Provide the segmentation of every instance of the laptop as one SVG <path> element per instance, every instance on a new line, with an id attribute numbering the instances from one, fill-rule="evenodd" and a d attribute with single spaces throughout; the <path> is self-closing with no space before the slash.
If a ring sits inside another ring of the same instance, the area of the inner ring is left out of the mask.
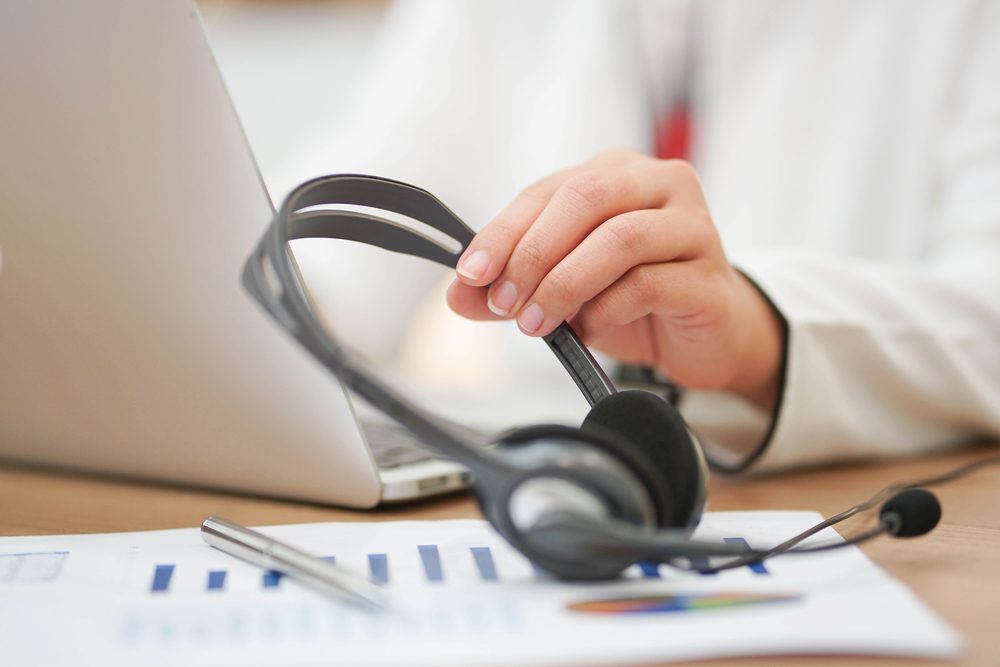
<path id="1" fill-rule="evenodd" d="M 386 421 L 369 431 L 360 426 L 352 402 L 335 380 L 276 326 L 240 287 L 240 268 L 274 213 L 192 3 L 186 0 L 139 3 L 129 0 L 92 0 L 82 3 L 39 0 L 0 5 L 0 402 L 0 459 L 363 508 L 451 491 L 465 486 L 466 472 L 454 463 L 432 459 Z"/>

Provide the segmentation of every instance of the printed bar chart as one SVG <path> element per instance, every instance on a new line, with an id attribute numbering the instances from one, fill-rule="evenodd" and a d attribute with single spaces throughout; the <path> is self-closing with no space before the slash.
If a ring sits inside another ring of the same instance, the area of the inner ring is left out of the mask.
<path id="1" fill-rule="evenodd" d="M 414 547 L 418 555 L 423 581 L 429 584 L 444 584 L 446 580 L 446 569 L 443 556 L 437 544 L 419 544 Z M 465 548 L 475 567 L 475 574 L 480 582 L 497 582 L 501 580 L 491 548 L 487 546 L 471 546 Z M 365 555 L 367 562 L 369 580 L 383 586 L 391 584 L 390 568 L 390 555 L 386 553 L 370 553 Z M 177 565 L 172 563 L 155 564 L 149 592 L 163 593 L 169 590 Z M 209 570 L 206 576 L 205 591 L 219 592 L 226 589 L 227 570 Z M 278 589 L 285 576 L 281 572 L 270 570 L 260 574 L 260 588 L 265 589 Z M 638 563 L 639 576 L 646 579 L 662 579 L 664 575 L 659 564 L 647 561 Z M 740 546 L 748 551 L 752 548 L 744 537 L 724 537 L 726 543 Z M 767 568 L 762 562 L 748 565 L 749 570 L 755 575 L 770 575 Z M 10 556 L 0 556 L 0 568 L 0 578 L 12 567 Z M 709 567 L 708 558 L 688 558 L 693 567 Z M 327 555 L 320 558 L 331 563 L 337 562 L 336 555 Z M 704 573 L 707 578 L 718 573 Z"/>
<path id="2" fill-rule="evenodd" d="M 425 544 L 416 546 L 425 579 L 427 583 L 443 583 L 445 579 L 445 572 L 438 546 L 433 544 Z M 490 547 L 468 547 L 480 580 L 494 582 L 499 580 L 497 569 Z M 390 566 L 388 553 L 372 553 L 367 555 L 370 580 L 382 585 L 390 584 Z M 149 591 L 156 593 L 168 592 L 177 567 L 176 563 L 155 564 Z M 219 591 L 225 589 L 227 570 L 210 570 L 207 574 L 205 589 L 209 591 Z M 262 589 L 277 589 L 285 577 L 283 573 L 269 569 L 261 574 L 260 583 Z M 336 557 L 332 555 L 320 557 L 325 561 L 336 563 Z"/>
<path id="3" fill-rule="evenodd" d="M 198 528 L 131 533 L 0 538 L 0 664 L 71 664 L 82 661 L 104 665 L 185 664 L 319 664 L 363 662 L 371 667 L 469 665 L 657 664 L 677 660 L 733 656 L 737 651 L 763 656 L 829 651 L 831 627 L 852 653 L 950 659 L 960 657 L 963 642 L 910 592 L 868 560 L 857 547 L 813 555 L 775 558 L 763 568 L 743 566 L 704 576 L 673 565 L 636 564 L 615 581 L 598 584 L 565 582 L 537 572 L 483 520 L 316 523 L 263 527 L 261 532 L 318 556 L 336 554 L 336 565 L 378 583 L 387 606 L 380 613 L 315 591 L 289 574 L 244 562 L 206 544 Z M 695 536 L 700 540 L 729 545 L 735 553 L 776 544 L 822 519 L 814 512 L 707 513 Z M 822 544 L 837 534 L 831 530 L 806 544 Z M 712 556 L 706 564 L 719 565 L 732 558 Z"/>

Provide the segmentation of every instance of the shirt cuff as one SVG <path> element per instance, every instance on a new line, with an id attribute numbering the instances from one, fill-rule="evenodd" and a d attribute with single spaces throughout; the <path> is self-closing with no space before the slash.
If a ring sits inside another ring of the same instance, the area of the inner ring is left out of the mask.
<path id="1" fill-rule="evenodd" d="M 784 343 L 779 371 L 779 384 L 774 411 L 768 411 L 734 394 L 717 391 L 698 391 L 686 390 L 678 407 L 700 442 L 710 466 L 714 469 L 729 473 L 766 469 L 773 442 L 782 417 L 787 412 L 785 406 L 788 387 L 789 353 L 793 335 L 787 318 L 760 283 L 746 271 L 740 268 L 741 272 L 761 294 L 779 318 L 783 335 Z"/>

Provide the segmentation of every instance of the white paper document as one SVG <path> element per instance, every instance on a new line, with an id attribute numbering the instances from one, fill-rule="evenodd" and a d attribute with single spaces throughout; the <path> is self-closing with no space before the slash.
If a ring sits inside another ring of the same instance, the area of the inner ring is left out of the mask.
<path id="1" fill-rule="evenodd" d="M 786 555 L 755 566 L 704 576 L 663 566 L 633 567 L 621 581 L 570 585 L 540 575 L 482 520 L 306 524 L 265 527 L 261 531 L 364 575 L 383 586 L 391 602 L 387 612 L 374 612 L 314 593 L 277 573 L 263 571 L 205 545 L 196 529 L 111 534 L 0 538 L 0 663 L 6 667 L 37 665 L 363 665 L 368 666 L 611 665 L 746 655 L 854 653 L 939 658 L 958 657 L 962 640 L 902 585 L 882 571 L 855 547 L 808 555 Z M 696 536 L 766 549 L 821 519 L 813 512 L 721 512 L 707 514 Z M 831 528 L 811 539 L 811 544 L 839 538 Z"/>

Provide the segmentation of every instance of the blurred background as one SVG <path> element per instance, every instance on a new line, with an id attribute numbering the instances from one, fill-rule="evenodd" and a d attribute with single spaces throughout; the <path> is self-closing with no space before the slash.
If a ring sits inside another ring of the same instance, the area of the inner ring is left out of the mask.
<path id="1" fill-rule="evenodd" d="M 276 189 L 286 187 L 282 176 L 292 155 L 309 135 L 323 130 L 343 118 L 349 93 L 371 56 L 379 24 L 387 4 L 384 0 L 199 0 L 198 5 L 217 59 L 273 200 L 278 201 L 287 193 Z"/>
<path id="2" fill-rule="evenodd" d="M 912 325 L 923 331 L 923 318 L 951 322 L 917 297 L 956 283 L 971 300 L 997 261 L 985 239 L 995 237 L 996 116 L 994 14 L 997 1 L 842 0 L 838 2 L 647 0 L 530 0 L 258 1 L 200 0 L 209 36 L 272 197 L 278 203 L 295 184 L 326 173 L 367 173 L 409 182 L 433 193 L 473 229 L 482 229 L 524 186 L 614 147 L 689 160 L 695 165 L 728 259 L 755 280 L 783 312 L 794 312 L 837 341 L 808 349 L 845 355 L 829 365 L 848 378 L 846 359 L 867 360 L 855 338 L 841 340 L 839 322 L 870 322 L 872 332 L 897 329 L 900 305 L 914 297 Z M 486 324 L 463 321 L 448 310 L 444 294 L 455 273 L 444 268 L 358 247 L 311 241 L 294 249 L 315 301 L 336 332 L 369 356 L 452 392 L 522 397 L 524 421 L 547 420 L 530 409 L 550 407 L 554 396 L 579 399 L 579 394 L 546 347 L 508 322 Z M 722 424 L 730 409 L 726 392 L 686 392 L 685 416 L 704 433 L 691 407 L 703 393 L 711 422 Z M 762 436 L 771 413 L 746 405 L 757 427 L 738 432 Z M 885 374 L 905 384 L 910 371 L 887 356 Z M 924 262 L 949 277 L 928 290 Z M 886 443 L 899 438 L 892 419 L 883 416 Z M 884 305 L 864 308 L 879 287 Z M 978 331 L 984 322 L 971 318 L 967 325 Z M 872 372 L 863 360 L 857 372 Z"/>
<path id="3" fill-rule="evenodd" d="M 275 207 L 299 183 L 312 177 L 339 172 L 370 173 L 404 180 L 432 191 L 474 228 L 479 228 L 527 181 L 518 168 L 498 178 L 481 164 L 468 168 L 481 136 L 469 141 L 461 128 L 452 137 L 418 137 L 411 130 L 421 122 L 392 104 L 400 75 L 418 86 L 423 67 L 434 69 L 436 81 L 459 80 L 449 91 L 434 90 L 419 102 L 427 110 L 447 106 L 450 112 L 477 105 L 475 63 L 448 63 L 443 77 L 435 47 L 421 42 L 419 7 L 380 0 L 199 0 L 198 6 L 220 68 Z M 465 321 L 448 310 L 444 295 L 453 273 L 431 263 L 357 245 L 330 241 L 297 241 L 295 254 L 312 294 L 338 337 L 376 362 L 416 400 L 423 397 L 447 415 L 491 426 L 510 426 L 510 415 L 497 419 L 493 399 L 516 408 L 518 422 L 545 421 L 575 422 L 586 412 L 586 403 L 543 342 L 521 335 L 512 322 L 484 323 Z M 410 62 L 417 76 L 399 74 L 399 48 L 385 49 L 386 43 L 421 55 Z M 441 3 L 442 12 L 464 11 L 450 3 Z M 549 169 L 544 161 L 532 167 L 539 175 Z M 403 92 L 409 100 L 421 96 L 421 90 Z M 395 51 L 391 58 L 378 59 L 380 51 Z"/>

